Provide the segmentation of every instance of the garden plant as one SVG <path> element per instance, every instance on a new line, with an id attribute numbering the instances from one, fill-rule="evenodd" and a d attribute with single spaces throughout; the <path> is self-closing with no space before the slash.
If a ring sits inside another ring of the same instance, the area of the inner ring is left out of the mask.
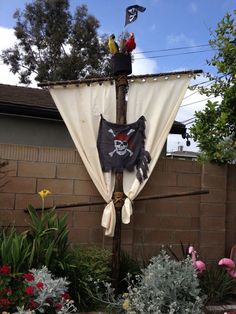
<path id="1" fill-rule="evenodd" d="M 9 314 L 7 313 L 25 314 L 36 313 L 61 314 L 74 313 L 78 311 L 105 310 L 109 313 L 145 314 L 164 313 L 176 313 L 180 314 L 191 313 L 203 313 L 203 309 L 206 304 L 218 304 L 223 301 L 229 303 L 236 299 L 236 279 L 230 277 L 227 271 L 218 265 L 208 266 L 204 272 L 200 274 L 189 253 L 189 244 L 186 248 L 181 242 L 182 256 L 178 257 L 170 247 L 168 249 L 174 259 L 163 250 L 157 256 L 152 258 L 142 271 L 138 261 L 125 252 L 121 253 L 121 262 L 119 290 L 115 292 L 111 285 L 111 255 L 110 251 L 93 247 L 83 247 L 70 244 L 68 237 L 67 217 L 58 215 L 55 207 L 45 211 L 45 199 L 50 193 L 47 189 L 39 192 L 42 201 L 42 207 L 40 211 L 36 210 L 32 205 L 28 205 L 29 221 L 29 227 L 26 231 L 19 233 L 14 226 L 9 226 L 0 230 L 0 313 Z"/>
<path id="2" fill-rule="evenodd" d="M 55 207 L 49 210 L 44 209 L 45 198 L 51 193 L 47 190 L 42 190 L 39 194 L 42 200 L 42 207 L 41 211 L 37 211 L 32 205 L 27 206 L 30 220 L 29 227 L 26 231 L 19 233 L 14 226 L 9 226 L 1 229 L 0 236 L 0 281 L 0 313 L 10 311 L 10 313 L 26 313 L 27 310 L 33 310 L 37 313 L 69 313 L 77 307 L 81 310 L 88 310 L 99 306 L 95 300 L 91 297 L 94 289 L 94 280 L 104 280 L 109 281 L 110 269 L 110 253 L 106 250 L 95 248 L 85 248 L 77 246 L 73 246 L 69 244 L 66 216 L 60 217 L 57 215 Z M 50 281 L 58 284 L 63 283 L 65 289 L 60 288 L 61 293 L 55 294 L 47 299 L 47 308 L 38 305 L 40 291 L 45 295 L 46 289 L 57 290 Z M 27 280 L 31 275 L 27 277 L 28 272 L 30 274 L 41 274 L 43 277 L 36 282 Z M 58 302 L 61 295 L 67 296 L 66 301 L 71 296 L 75 303 L 73 304 L 68 301 L 66 304 Z M 27 288 L 28 283 L 35 285 Z M 47 278 L 45 283 L 42 278 Z"/>

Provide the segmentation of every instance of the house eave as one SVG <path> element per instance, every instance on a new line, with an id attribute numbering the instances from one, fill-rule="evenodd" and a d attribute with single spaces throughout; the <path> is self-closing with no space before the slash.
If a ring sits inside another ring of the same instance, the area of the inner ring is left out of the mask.
<path id="1" fill-rule="evenodd" d="M 62 120 L 61 116 L 58 110 L 53 108 L 48 108 L 37 106 L 32 106 L 19 104 L 9 103 L 0 103 L 0 113 L 3 114 L 12 114 L 20 116 L 26 116 L 42 118 L 49 119 Z"/>

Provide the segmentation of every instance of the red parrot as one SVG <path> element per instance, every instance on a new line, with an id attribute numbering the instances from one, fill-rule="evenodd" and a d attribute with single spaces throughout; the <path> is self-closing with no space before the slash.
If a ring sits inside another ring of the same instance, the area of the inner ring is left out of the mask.
<path id="1" fill-rule="evenodd" d="M 134 37 L 134 33 L 131 32 L 129 37 L 126 41 L 125 44 L 125 48 L 127 52 L 132 52 L 136 47 L 135 39 Z"/>

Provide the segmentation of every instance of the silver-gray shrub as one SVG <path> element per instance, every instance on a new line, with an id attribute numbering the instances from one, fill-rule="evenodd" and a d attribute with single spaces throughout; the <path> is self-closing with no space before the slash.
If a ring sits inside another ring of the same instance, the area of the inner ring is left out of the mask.
<path id="1" fill-rule="evenodd" d="M 184 314 L 191 313 L 198 314 L 203 313 L 203 301 L 199 295 L 200 293 L 199 283 L 196 271 L 192 265 L 192 261 L 188 258 L 182 261 L 177 261 L 170 258 L 166 252 L 162 251 L 157 257 L 153 257 L 148 267 L 142 271 L 142 275 L 137 276 L 137 282 L 128 286 L 128 293 L 124 295 L 123 309 L 129 314 Z"/>

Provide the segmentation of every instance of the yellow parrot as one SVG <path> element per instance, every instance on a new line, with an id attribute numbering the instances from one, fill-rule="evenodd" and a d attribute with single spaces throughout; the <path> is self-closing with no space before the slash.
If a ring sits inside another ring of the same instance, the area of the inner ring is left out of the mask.
<path id="1" fill-rule="evenodd" d="M 115 36 L 113 33 L 110 37 L 109 35 L 108 45 L 110 52 L 110 53 L 114 55 L 115 54 L 119 52 L 119 48 L 117 43 L 115 41 Z"/>

